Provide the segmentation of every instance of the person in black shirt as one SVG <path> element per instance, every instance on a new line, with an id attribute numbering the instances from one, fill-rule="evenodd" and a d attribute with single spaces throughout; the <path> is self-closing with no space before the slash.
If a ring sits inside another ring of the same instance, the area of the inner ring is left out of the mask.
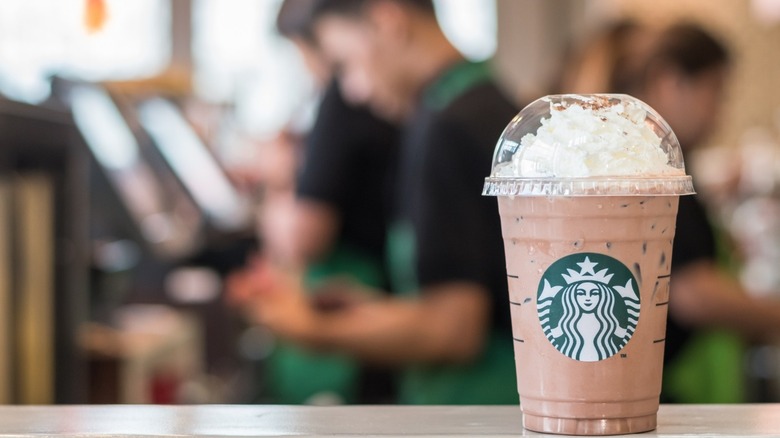
<path id="1" fill-rule="evenodd" d="M 404 367 L 400 393 L 401 402 L 440 404 L 518 403 L 509 315 L 505 266 L 500 224 L 495 200 L 480 196 L 484 178 L 489 174 L 493 148 L 502 131 L 518 110 L 496 87 L 485 64 L 466 62 L 439 29 L 431 0 L 315 0 L 315 33 L 325 54 L 334 62 L 346 97 L 366 104 L 388 119 L 403 121 L 404 127 L 398 177 L 398 199 L 388 246 L 394 291 L 399 297 L 359 303 L 326 314 L 306 305 L 292 281 L 279 286 L 277 293 L 264 295 L 258 304 L 258 319 L 280 335 L 305 345 L 342 352 L 368 360 Z"/>
<path id="2" fill-rule="evenodd" d="M 669 312 L 667 328 L 665 365 L 674 364 L 689 345 L 693 334 L 701 328 L 722 328 L 729 329 L 755 340 L 769 339 L 780 334 L 780 302 L 774 299 L 751 297 L 736 280 L 723 272 L 717 265 L 715 233 L 704 208 L 697 196 L 682 196 L 680 200 L 673 254 Z M 707 32 L 698 26 L 689 24 L 678 24 L 663 30 L 654 43 L 641 72 L 630 78 L 621 78 L 623 84 L 629 84 L 628 88 L 616 90 L 634 94 L 648 103 L 669 123 L 679 140 L 687 157 L 691 151 L 698 147 L 715 128 L 728 72 L 729 56 L 725 47 Z M 665 402 L 680 401 L 683 397 L 674 394 L 679 388 L 671 388 L 665 383 L 663 398 Z M 719 385 L 718 379 L 712 379 L 711 385 Z M 709 364 L 711 370 L 719 364 Z"/>
<path id="3" fill-rule="evenodd" d="M 455 283 L 477 285 L 476 290 L 488 299 L 483 303 L 489 310 L 481 354 L 472 359 L 468 366 L 451 367 L 420 365 L 408 369 L 402 380 L 401 397 L 405 402 L 432 404 L 450 403 L 479 404 L 516 402 L 513 360 L 506 277 L 500 221 L 494 199 L 483 197 L 478 189 L 489 171 L 494 143 L 508 122 L 519 110 L 503 96 L 491 80 L 489 68 L 485 64 L 462 62 L 449 68 L 427 87 L 406 128 L 399 177 L 401 195 L 389 241 L 394 269 L 394 291 L 425 299 L 425 294 Z"/>
<path id="4" fill-rule="evenodd" d="M 272 278 L 275 264 L 283 269 L 302 270 L 304 283 L 311 289 L 310 305 L 330 308 L 339 305 L 340 297 L 321 292 L 318 285 L 334 280 L 356 282 L 366 290 L 386 288 L 388 280 L 384 261 L 388 211 L 392 201 L 392 170 L 398 150 L 398 128 L 374 116 L 366 108 L 344 102 L 337 82 L 331 78 L 330 68 L 320 54 L 309 28 L 310 0 L 284 0 L 276 20 L 279 31 L 296 45 L 317 82 L 324 88 L 314 125 L 303 141 L 302 162 L 295 181 L 294 196 L 282 195 L 281 200 L 267 199 L 266 212 L 264 230 L 265 257 L 254 262 L 241 288 L 258 289 L 244 294 L 243 305 L 252 293 L 263 292 L 265 279 Z M 290 343 L 277 343 L 273 353 L 264 364 L 266 396 L 275 403 L 316 403 L 319 396 L 328 402 L 367 403 L 391 401 L 394 396 L 389 373 L 366 367 L 343 355 L 327 355 Z"/>

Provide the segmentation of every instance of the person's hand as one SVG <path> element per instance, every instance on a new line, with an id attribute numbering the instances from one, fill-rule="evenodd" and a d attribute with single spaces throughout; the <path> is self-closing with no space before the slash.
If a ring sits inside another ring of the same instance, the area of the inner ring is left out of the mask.
<path id="1" fill-rule="evenodd" d="M 254 296 L 260 294 L 272 288 L 273 279 L 271 271 L 267 268 L 268 263 L 262 256 L 253 256 L 248 261 L 247 265 L 240 269 L 232 272 L 227 277 L 225 283 L 225 300 L 229 306 L 241 309 L 249 305 L 254 300 Z"/>
<path id="2" fill-rule="evenodd" d="M 268 278 L 268 287 L 251 294 L 251 300 L 245 308 L 245 312 L 253 322 L 263 325 L 282 338 L 305 343 L 315 333 L 320 315 L 314 307 L 312 301 L 305 291 L 302 280 L 302 276 L 297 272 L 281 269 L 266 263 L 264 267 L 264 276 Z"/>
<path id="3" fill-rule="evenodd" d="M 226 281 L 226 302 L 240 311 L 249 322 L 265 326 L 280 337 L 300 340 L 307 337 L 313 328 L 316 314 L 311 301 L 303 288 L 301 275 L 293 270 L 280 268 L 264 257 L 258 256 L 252 258 L 244 268 L 229 275 Z"/>
<path id="4" fill-rule="evenodd" d="M 333 278 L 321 284 L 316 287 L 312 296 L 313 305 L 318 310 L 324 312 L 344 310 L 378 299 L 382 293 L 377 290 L 369 288 L 360 284 L 349 278 Z"/>

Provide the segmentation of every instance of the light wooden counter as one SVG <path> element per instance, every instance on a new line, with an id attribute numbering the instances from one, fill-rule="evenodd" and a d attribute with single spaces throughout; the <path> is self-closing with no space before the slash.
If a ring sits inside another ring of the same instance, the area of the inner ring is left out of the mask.
<path id="1" fill-rule="evenodd" d="M 118 406 L 0 406 L 0 436 L 58 436 L 77 437 L 100 436 L 154 436 L 265 437 L 308 436 L 348 437 L 355 436 L 382 437 L 437 437 L 468 436 L 477 437 L 542 435 L 522 430 L 519 407 L 506 406 L 414 407 L 402 406 L 314 407 L 223 405 L 170 407 L 142 405 L 122 405 Z M 662 405 L 659 415 L 659 425 L 656 431 L 632 436 L 637 437 L 780 437 L 780 404 L 760 405 Z"/>

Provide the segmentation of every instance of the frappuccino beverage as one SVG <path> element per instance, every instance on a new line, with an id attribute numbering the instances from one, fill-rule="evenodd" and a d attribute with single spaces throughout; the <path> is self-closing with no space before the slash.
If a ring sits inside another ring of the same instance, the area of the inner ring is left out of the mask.
<path id="1" fill-rule="evenodd" d="M 524 426 L 533 431 L 580 435 L 611 435 L 654 430 L 660 395 L 673 240 L 679 195 L 693 194 L 691 179 L 686 175 L 679 144 L 668 125 L 647 104 L 625 95 L 563 95 L 545 97 L 529 105 L 510 123 L 497 144 L 491 176 L 486 179 L 484 195 L 497 196 L 504 239 L 519 392 Z"/>

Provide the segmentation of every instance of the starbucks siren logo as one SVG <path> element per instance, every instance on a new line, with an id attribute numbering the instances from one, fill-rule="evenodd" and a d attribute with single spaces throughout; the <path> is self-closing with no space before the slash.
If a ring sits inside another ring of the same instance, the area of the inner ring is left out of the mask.
<path id="1" fill-rule="evenodd" d="M 636 289 L 637 282 L 630 270 L 618 260 L 602 254 L 592 253 L 581 253 L 564 257 L 554 262 L 545 272 L 538 287 L 537 309 L 541 325 L 545 335 L 557 350 L 572 359 L 589 362 L 602 360 L 611 357 L 627 344 L 635 330 L 639 319 L 640 299 Z"/>

